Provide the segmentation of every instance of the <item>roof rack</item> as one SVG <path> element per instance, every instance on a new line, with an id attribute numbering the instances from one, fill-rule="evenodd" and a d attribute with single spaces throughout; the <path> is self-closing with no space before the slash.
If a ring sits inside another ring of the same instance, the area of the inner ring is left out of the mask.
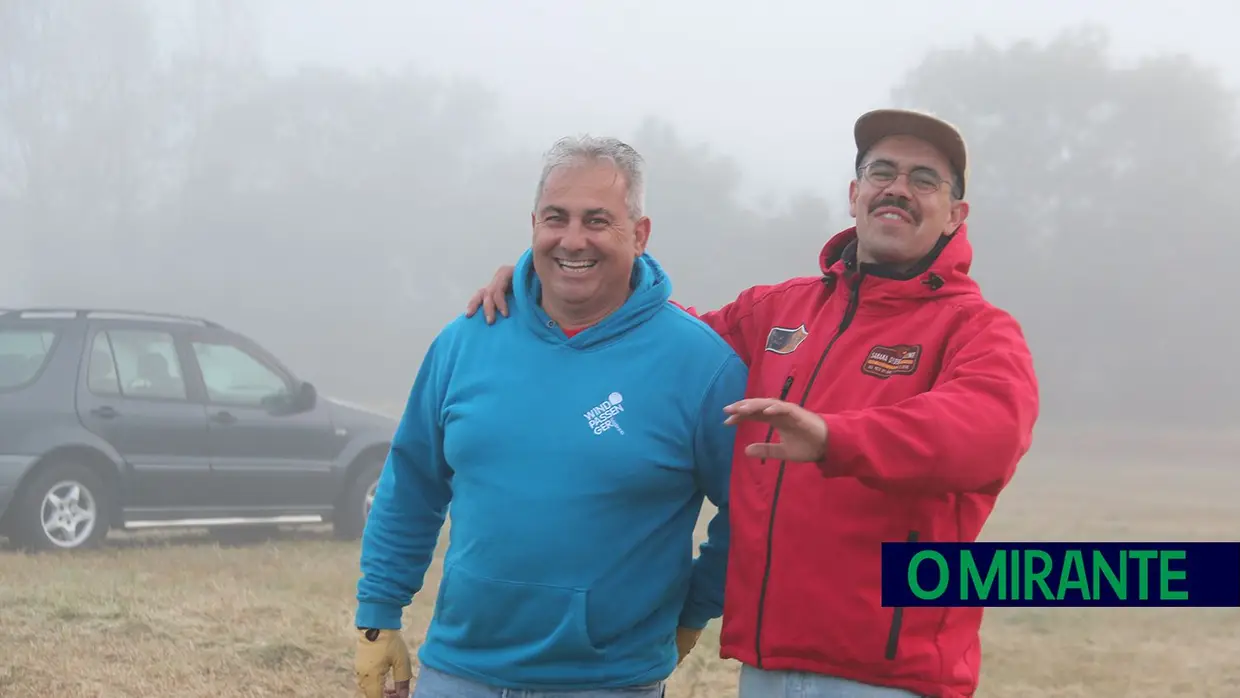
<path id="1" fill-rule="evenodd" d="M 32 314 L 41 315 L 52 314 L 71 315 L 78 319 L 96 318 L 100 316 L 109 316 L 109 319 L 127 319 L 160 320 L 191 323 L 214 328 L 221 328 L 219 324 L 213 321 L 199 317 L 176 314 L 120 309 L 53 307 L 28 307 L 24 308 L 0 308 L 0 316 L 17 314 L 23 316 Z"/>

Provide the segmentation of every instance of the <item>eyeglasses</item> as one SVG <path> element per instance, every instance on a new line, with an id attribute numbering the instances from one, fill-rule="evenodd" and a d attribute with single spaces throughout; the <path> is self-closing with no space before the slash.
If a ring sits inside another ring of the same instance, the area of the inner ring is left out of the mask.
<path id="1" fill-rule="evenodd" d="M 937 192 L 947 182 L 934 171 L 928 168 L 918 167 L 906 173 L 910 187 L 918 194 L 927 195 Z M 858 174 L 864 177 L 868 182 L 877 187 L 884 188 L 890 185 L 898 178 L 901 173 L 895 166 L 890 163 L 882 161 L 875 161 L 859 169 Z"/>

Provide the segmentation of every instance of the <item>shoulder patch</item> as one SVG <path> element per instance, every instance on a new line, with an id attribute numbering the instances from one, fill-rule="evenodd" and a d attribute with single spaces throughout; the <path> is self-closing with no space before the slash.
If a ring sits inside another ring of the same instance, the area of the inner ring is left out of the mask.
<path id="1" fill-rule="evenodd" d="M 781 354 L 789 354 L 797 349 L 802 342 L 807 338 L 808 332 L 804 324 L 794 329 L 778 327 L 774 327 L 769 331 L 765 347 L 765 351 Z"/>
<path id="2" fill-rule="evenodd" d="M 922 345 L 899 344 L 890 346 L 877 345 L 870 349 L 861 368 L 862 373 L 884 380 L 893 376 L 913 374 L 918 368 Z"/>

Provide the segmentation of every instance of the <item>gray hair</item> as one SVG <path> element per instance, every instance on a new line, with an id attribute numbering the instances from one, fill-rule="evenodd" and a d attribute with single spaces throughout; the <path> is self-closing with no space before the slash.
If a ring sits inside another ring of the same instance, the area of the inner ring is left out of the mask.
<path id="1" fill-rule="evenodd" d="M 558 140 L 545 155 L 543 167 L 536 191 L 534 207 L 537 207 L 550 174 L 556 167 L 573 164 L 582 161 L 610 161 L 626 179 L 626 203 L 628 216 L 634 220 L 642 217 L 644 209 L 644 158 L 633 148 L 617 138 L 583 135 L 575 137 L 566 137 Z"/>

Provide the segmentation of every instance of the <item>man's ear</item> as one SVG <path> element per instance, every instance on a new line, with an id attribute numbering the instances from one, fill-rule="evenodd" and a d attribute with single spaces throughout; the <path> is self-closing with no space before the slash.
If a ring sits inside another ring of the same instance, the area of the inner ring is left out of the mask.
<path id="1" fill-rule="evenodd" d="M 857 180 L 850 181 L 848 194 L 849 206 L 849 216 L 856 219 L 857 213 L 857 202 L 859 194 L 859 186 Z"/>
<path id="2" fill-rule="evenodd" d="M 645 253 L 647 247 L 652 226 L 651 219 L 644 216 L 635 223 L 635 252 L 639 256 Z"/>
<path id="3" fill-rule="evenodd" d="M 966 220 L 968 216 L 970 208 L 967 201 L 960 200 L 952 202 L 951 213 L 948 223 L 948 230 L 943 232 L 949 234 L 953 234 Z"/>

